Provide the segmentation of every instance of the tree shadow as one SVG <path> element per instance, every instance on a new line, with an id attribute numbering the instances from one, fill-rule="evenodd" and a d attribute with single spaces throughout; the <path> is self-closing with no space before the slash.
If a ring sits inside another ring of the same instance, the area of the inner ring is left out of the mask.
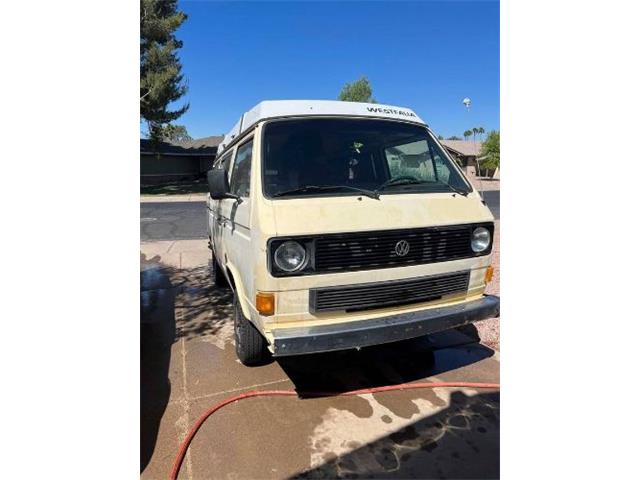
<path id="1" fill-rule="evenodd" d="M 181 269 L 164 264 L 160 256 L 148 257 L 141 253 L 140 262 L 140 284 L 141 346 L 140 369 L 140 414 L 141 421 L 140 444 L 140 465 L 141 473 L 146 468 L 155 450 L 160 423 L 168 404 L 171 393 L 169 374 L 172 344 L 181 339 L 188 341 L 206 336 L 215 336 L 232 321 L 232 291 L 213 287 L 210 274 L 210 266 Z"/>
<path id="2" fill-rule="evenodd" d="M 325 453 L 325 463 L 290 477 L 298 479 L 342 478 L 434 478 L 463 479 L 480 478 L 484 479 L 499 478 L 499 392 L 485 393 L 469 396 L 462 392 L 452 392 L 449 406 L 435 414 L 419 420 L 365 445 L 350 445 L 350 451 L 337 455 L 331 452 Z"/>
<path id="3" fill-rule="evenodd" d="M 149 462 L 154 451 L 161 419 L 166 409 L 171 391 L 171 386 L 168 375 L 171 356 L 171 347 L 175 337 L 175 328 L 174 303 L 175 289 L 166 270 L 158 265 L 143 261 L 140 276 L 141 291 L 140 363 L 140 472 L 144 471 Z"/>
<path id="4" fill-rule="evenodd" d="M 178 288 L 176 300 L 176 308 L 180 313 L 177 323 L 177 329 L 176 334 L 178 339 L 192 340 L 204 336 L 216 336 L 224 327 L 233 323 L 233 292 L 229 289 L 214 287 L 211 276 L 211 265 L 188 269 L 184 269 L 174 274 L 174 282 Z"/>

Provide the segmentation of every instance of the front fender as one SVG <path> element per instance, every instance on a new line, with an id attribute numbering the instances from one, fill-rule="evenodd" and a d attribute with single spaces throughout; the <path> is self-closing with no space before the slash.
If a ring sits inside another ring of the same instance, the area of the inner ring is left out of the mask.
<path id="1" fill-rule="evenodd" d="M 247 296 L 247 292 L 243 284 L 241 276 L 238 270 L 230 263 L 226 264 L 227 273 L 230 278 L 228 278 L 230 284 L 236 293 L 244 316 L 248 319 L 252 319 L 251 312 L 251 306 L 250 301 Z"/>

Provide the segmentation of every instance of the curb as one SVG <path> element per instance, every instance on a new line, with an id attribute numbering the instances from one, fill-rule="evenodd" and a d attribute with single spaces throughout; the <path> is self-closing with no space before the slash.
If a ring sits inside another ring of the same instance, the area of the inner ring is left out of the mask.
<path id="1" fill-rule="evenodd" d="M 188 195 L 140 195 L 140 203 L 154 203 L 177 202 L 206 202 L 206 194 L 190 194 Z"/>

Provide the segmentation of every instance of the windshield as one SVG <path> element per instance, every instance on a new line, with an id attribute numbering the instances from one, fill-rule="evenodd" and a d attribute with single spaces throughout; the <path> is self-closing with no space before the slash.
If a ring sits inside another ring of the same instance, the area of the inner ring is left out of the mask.
<path id="1" fill-rule="evenodd" d="M 380 190 L 380 194 L 440 192 L 470 192 L 471 188 L 424 127 L 393 121 L 365 119 L 315 119 L 274 121 L 265 125 L 264 139 L 263 185 L 266 197 L 344 195 L 358 195 L 357 188 L 372 191 Z"/>

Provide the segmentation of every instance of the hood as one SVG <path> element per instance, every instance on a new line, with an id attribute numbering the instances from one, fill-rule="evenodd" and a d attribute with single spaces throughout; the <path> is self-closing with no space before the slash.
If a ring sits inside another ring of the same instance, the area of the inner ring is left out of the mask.
<path id="1" fill-rule="evenodd" d="M 493 221 L 493 217 L 488 207 L 484 205 L 476 192 L 472 192 L 466 197 L 449 193 L 411 194 L 383 195 L 377 200 L 364 196 L 321 197 L 277 200 L 272 202 L 278 236 L 288 236 L 313 234 L 402 229 Z"/>

